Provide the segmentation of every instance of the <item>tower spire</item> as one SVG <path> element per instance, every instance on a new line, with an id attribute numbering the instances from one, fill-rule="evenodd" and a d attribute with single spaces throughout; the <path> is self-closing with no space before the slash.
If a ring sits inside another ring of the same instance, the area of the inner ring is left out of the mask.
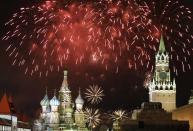
<path id="1" fill-rule="evenodd" d="M 44 95 L 47 95 L 47 86 L 46 89 L 46 94 Z"/>
<path id="2" fill-rule="evenodd" d="M 163 35 L 161 35 L 159 47 L 159 51 L 160 53 L 164 53 L 166 50 L 165 51 L 165 46 L 164 42 Z"/>
<path id="3" fill-rule="evenodd" d="M 54 89 L 54 96 L 56 96 L 56 89 Z"/>
<path id="4" fill-rule="evenodd" d="M 68 85 L 67 80 L 67 72 L 68 74 L 67 70 L 64 70 L 64 74 L 63 85 L 65 87 Z"/>
<path id="5" fill-rule="evenodd" d="M 79 96 L 81 96 L 81 91 L 79 86 Z"/>
<path id="6" fill-rule="evenodd" d="M 68 79 L 67 81 L 68 77 L 67 79 L 68 71 L 66 70 L 64 70 L 64 75 L 62 85 L 61 90 L 64 90 L 69 91 L 68 84 Z"/>

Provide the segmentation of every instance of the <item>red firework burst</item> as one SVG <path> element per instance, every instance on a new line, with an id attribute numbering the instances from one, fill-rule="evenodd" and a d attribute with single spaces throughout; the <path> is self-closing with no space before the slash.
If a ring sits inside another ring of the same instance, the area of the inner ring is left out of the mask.
<path id="1" fill-rule="evenodd" d="M 67 66 L 78 64 L 88 65 L 89 64 L 99 64 L 107 70 L 114 69 L 117 73 L 120 67 L 124 67 L 126 64 L 128 69 L 134 69 L 145 68 L 146 70 L 153 69 L 152 59 L 157 49 L 159 40 L 161 33 L 165 36 L 168 50 L 174 63 L 181 62 L 181 65 L 178 70 L 174 65 L 175 72 L 180 69 L 185 70 L 185 66 L 191 67 L 188 61 L 188 56 L 192 56 L 192 47 L 191 43 L 193 36 L 190 34 L 191 30 L 190 24 L 191 18 L 191 11 L 177 2 L 172 3 L 172 1 L 158 3 L 154 1 L 144 1 L 139 3 L 134 0 L 119 0 L 115 1 L 103 0 L 98 0 L 94 1 L 69 1 L 65 3 L 60 3 L 60 1 L 49 1 L 30 7 L 20 9 L 20 12 L 13 14 L 13 17 L 5 24 L 9 30 L 3 38 L 3 40 L 7 40 L 9 44 L 6 50 L 13 61 L 12 65 L 25 66 L 25 73 L 30 75 L 37 74 L 41 77 L 43 75 L 47 76 L 49 72 L 55 71 L 59 71 Z M 164 5 L 163 8 L 159 8 L 157 11 L 157 5 Z M 183 53 L 179 54 L 180 49 Z"/>

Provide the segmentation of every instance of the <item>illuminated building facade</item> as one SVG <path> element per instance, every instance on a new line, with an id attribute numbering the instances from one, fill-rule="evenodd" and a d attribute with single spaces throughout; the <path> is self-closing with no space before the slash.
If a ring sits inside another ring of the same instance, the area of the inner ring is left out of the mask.
<path id="1" fill-rule="evenodd" d="M 164 109 L 169 112 L 170 112 L 176 108 L 176 86 L 175 79 L 173 80 L 172 81 L 170 76 L 169 61 L 169 56 L 165 49 L 165 47 L 163 37 L 161 37 L 160 42 L 159 50 L 157 54 L 156 55 L 155 68 L 155 72 L 152 80 L 149 86 L 149 101 L 152 102 L 161 102 L 162 104 L 163 109 Z"/>
<path id="2" fill-rule="evenodd" d="M 21 120 L 17 117 L 21 117 L 16 113 L 14 106 L 11 96 L 8 98 L 6 94 L 7 93 L 5 93 L 2 98 L 0 102 L 0 131 L 31 131 L 31 128 L 28 122 L 25 122 Z"/>
<path id="3" fill-rule="evenodd" d="M 81 92 L 79 90 L 79 94 L 75 101 L 76 106 L 74 110 L 74 104 L 72 101 L 71 91 L 70 90 L 68 86 L 67 75 L 67 70 L 65 70 L 64 73 L 64 77 L 61 88 L 60 87 L 59 94 L 59 99 L 57 99 L 56 94 L 55 92 L 53 99 L 49 100 L 46 90 L 46 94 L 40 103 L 42 107 L 42 111 L 40 116 L 40 120 L 36 120 L 34 124 L 34 130 L 39 131 L 43 130 L 47 130 L 74 131 L 87 131 L 85 115 L 83 111 L 83 107 L 84 101 L 81 96 Z"/>

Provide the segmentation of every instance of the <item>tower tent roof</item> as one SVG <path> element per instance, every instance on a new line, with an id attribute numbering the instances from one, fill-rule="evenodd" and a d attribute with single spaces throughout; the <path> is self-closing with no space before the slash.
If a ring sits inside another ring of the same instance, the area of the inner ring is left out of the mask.
<path id="1" fill-rule="evenodd" d="M 68 77 L 67 79 L 68 75 L 68 71 L 66 70 L 64 70 L 64 75 L 62 85 L 60 90 L 67 91 L 65 92 L 70 92 L 68 85 Z"/>
<path id="2" fill-rule="evenodd" d="M 163 40 L 163 35 L 161 35 L 159 47 L 159 52 L 162 53 L 166 51 L 165 49 L 164 38 Z"/>
<path id="3" fill-rule="evenodd" d="M 8 100 L 6 93 L 5 93 L 2 98 L 0 102 L 0 114 L 11 114 L 11 111 Z"/>

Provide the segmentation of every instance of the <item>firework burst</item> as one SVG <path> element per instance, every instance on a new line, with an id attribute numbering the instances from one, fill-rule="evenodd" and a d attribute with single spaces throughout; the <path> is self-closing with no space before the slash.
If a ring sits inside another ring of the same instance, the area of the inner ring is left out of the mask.
<path id="1" fill-rule="evenodd" d="M 14 40 L 18 42 L 11 43 L 6 50 L 13 59 L 12 65 L 25 66 L 25 74 L 29 73 L 32 75 L 36 72 L 38 72 L 40 76 L 44 73 L 47 77 L 48 72 L 51 72 L 55 70 L 59 70 L 69 61 L 76 64 L 81 63 L 87 53 L 92 52 L 95 54 L 99 53 L 94 49 L 93 41 L 97 41 L 96 40 L 98 29 L 94 24 L 95 15 L 96 13 L 87 5 L 76 4 L 74 3 L 70 5 L 64 9 L 59 8 L 55 1 L 45 1 L 47 2 L 37 6 L 33 6 L 30 8 L 21 8 L 20 12 L 14 14 L 12 19 L 5 24 L 10 27 L 16 27 L 13 31 L 9 31 L 3 39 L 8 40 Z"/>
<path id="2" fill-rule="evenodd" d="M 149 85 L 152 79 L 152 77 L 153 77 L 151 72 L 147 72 L 145 75 L 145 79 L 143 84 L 146 89 Z"/>
<path id="3" fill-rule="evenodd" d="M 100 118 L 100 114 L 98 109 L 92 109 L 86 108 L 85 110 L 85 114 L 88 125 L 90 128 L 94 128 L 98 126 L 100 123 L 101 119 Z"/>
<path id="4" fill-rule="evenodd" d="M 106 70 L 112 70 L 118 73 L 121 67 L 127 67 L 124 69 L 137 69 L 142 68 L 153 71 L 153 64 L 152 59 L 156 52 L 161 34 L 163 35 L 167 43 L 166 47 L 170 53 L 170 58 L 173 64 L 173 71 L 177 74 L 180 69 L 183 71 L 192 67 L 189 63 L 189 59 L 192 55 L 192 43 L 193 39 L 191 23 L 192 23 L 192 14 L 190 10 L 177 1 L 173 2 L 169 0 L 166 2 L 159 2 L 151 0 L 140 1 L 130 0 L 113 0 L 75 1 L 70 0 L 65 2 L 59 1 L 46 1 L 30 7 L 21 8 L 19 12 L 15 13 L 9 21 L 5 24 L 8 30 L 8 31 L 2 39 L 5 40 L 8 45 L 6 51 L 12 60 L 12 65 L 16 65 L 20 67 L 24 67 L 26 74 L 43 76 L 43 75 L 47 76 L 49 72 L 58 71 L 62 70 L 68 66 L 84 64 L 82 65 L 94 64 L 101 65 L 100 67 Z"/>
<path id="5" fill-rule="evenodd" d="M 103 95 L 104 97 L 103 90 L 101 89 L 102 88 L 97 85 L 92 85 L 94 86 L 89 86 L 89 87 L 87 90 L 86 88 L 85 97 L 87 100 L 88 101 L 92 104 L 97 104 L 101 102 L 102 100 Z"/>
<path id="6" fill-rule="evenodd" d="M 114 120 L 122 120 L 128 118 L 127 114 L 125 110 L 118 110 L 114 111 L 111 115 L 111 118 Z"/>
<path id="7" fill-rule="evenodd" d="M 12 65 L 25 66 L 25 73 L 32 75 L 39 72 L 39 76 L 45 75 L 47 76 L 49 72 L 62 69 L 69 64 L 98 63 L 102 65 L 107 70 L 113 62 L 117 73 L 119 71 L 119 67 L 123 60 L 129 61 L 129 67 L 137 69 L 137 65 L 133 61 L 141 60 L 140 64 L 144 64 L 141 58 L 149 59 L 149 57 L 137 42 L 145 38 L 138 37 L 138 33 L 142 31 L 145 32 L 149 31 L 145 28 L 146 14 L 144 10 L 138 7 L 135 1 L 117 1 L 115 2 L 103 0 L 105 1 L 85 2 L 73 2 L 69 1 L 68 4 L 60 4 L 55 1 L 47 1 L 41 4 L 26 8 L 21 8 L 20 12 L 13 14 L 13 17 L 5 24 L 9 30 L 3 39 L 8 41 L 9 45 L 6 50 L 13 61 Z M 131 48 L 136 53 L 128 53 Z"/>
<path id="8" fill-rule="evenodd" d="M 193 46 L 191 43 L 193 40 L 193 35 L 192 31 L 193 27 L 191 23 L 192 23 L 192 13 L 190 9 L 186 7 L 179 1 L 172 0 L 162 1 L 148 0 L 144 0 L 146 1 L 141 1 L 141 5 L 149 11 L 148 15 L 147 15 L 149 20 L 151 21 L 148 23 L 155 27 L 156 29 L 154 32 L 154 36 L 160 36 L 161 33 L 164 37 L 165 42 L 167 49 L 168 53 L 169 52 L 172 65 L 173 73 L 174 71 L 177 76 L 179 72 L 184 72 L 191 69 L 190 60 L 192 56 L 192 52 Z"/>

